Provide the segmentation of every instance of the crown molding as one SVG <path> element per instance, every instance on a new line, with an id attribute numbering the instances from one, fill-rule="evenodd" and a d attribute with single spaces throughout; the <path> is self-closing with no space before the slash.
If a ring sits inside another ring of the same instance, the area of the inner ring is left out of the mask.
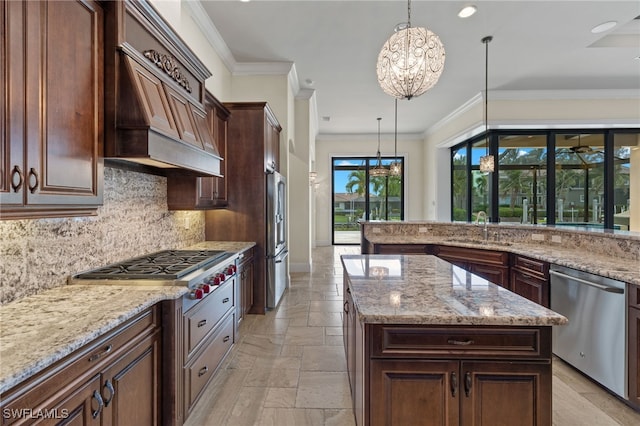
<path id="1" fill-rule="evenodd" d="M 355 141 L 369 142 L 372 140 L 376 140 L 378 136 L 377 133 L 351 134 L 345 133 L 325 133 L 323 134 L 318 134 L 316 138 L 317 141 L 339 141 L 343 142 L 348 141 Z M 422 133 L 398 133 L 398 141 L 423 141 L 424 137 Z M 385 142 L 394 141 L 394 133 L 380 133 L 381 141 Z"/>
<path id="2" fill-rule="evenodd" d="M 517 100 L 521 101 L 534 100 L 577 100 L 594 99 L 598 100 L 607 99 L 640 99 L 640 90 L 626 89 L 594 89 L 592 90 L 502 90 L 490 91 L 489 96 L 489 100 Z"/>

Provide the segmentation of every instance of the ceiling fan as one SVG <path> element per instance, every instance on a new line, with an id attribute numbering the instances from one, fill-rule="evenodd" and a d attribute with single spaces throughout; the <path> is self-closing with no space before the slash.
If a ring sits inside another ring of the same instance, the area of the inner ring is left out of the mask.
<path id="1" fill-rule="evenodd" d="M 557 152 L 562 152 L 563 149 L 565 152 L 575 154 L 582 163 L 587 164 L 596 162 L 597 163 L 604 161 L 604 146 L 595 148 L 588 145 L 581 145 L 581 133 L 576 135 L 565 135 L 564 138 L 566 140 L 578 140 L 577 145 L 573 145 L 566 148 L 562 148 Z M 619 160 L 624 160 L 619 157 L 614 155 L 614 159 Z M 603 156 L 601 157 L 584 157 L 587 156 L 592 156 L 594 155 Z"/>

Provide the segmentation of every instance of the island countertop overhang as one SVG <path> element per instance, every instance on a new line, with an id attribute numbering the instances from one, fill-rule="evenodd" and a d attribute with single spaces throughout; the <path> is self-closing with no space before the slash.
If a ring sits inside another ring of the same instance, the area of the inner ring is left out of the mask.
<path id="1" fill-rule="evenodd" d="M 428 255 L 343 255 L 341 258 L 347 283 L 360 321 L 364 323 L 379 324 L 465 325 L 528 326 L 548 326 L 565 324 L 568 320 L 563 316 L 484 279 L 436 257 Z"/>

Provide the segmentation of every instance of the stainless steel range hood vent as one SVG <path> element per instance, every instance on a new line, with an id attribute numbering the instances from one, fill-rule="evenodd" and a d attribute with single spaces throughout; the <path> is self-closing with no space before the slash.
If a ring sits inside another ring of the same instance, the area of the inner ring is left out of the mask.
<path id="1" fill-rule="evenodd" d="M 208 123 L 203 103 L 205 89 L 204 82 L 211 74 L 182 40 L 147 1 L 107 2 L 112 11 L 108 15 L 113 22 L 108 22 L 107 43 L 109 54 L 105 59 L 106 81 L 105 157 L 138 163 L 153 167 L 203 176 L 220 176 L 222 161 Z"/>

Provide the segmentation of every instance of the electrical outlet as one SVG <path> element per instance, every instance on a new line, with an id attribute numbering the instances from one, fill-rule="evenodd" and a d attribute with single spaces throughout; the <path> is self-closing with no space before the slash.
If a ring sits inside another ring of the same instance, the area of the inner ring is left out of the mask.
<path id="1" fill-rule="evenodd" d="M 544 241 L 545 239 L 545 238 L 544 234 L 532 233 L 531 236 L 532 240 L 537 241 Z"/>
<path id="2" fill-rule="evenodd" d="M 551 240 L 554 243 L 561 243 L 562 241 L 562 237 L 559 235 L 552 235 Z"/>
<path id="3" fill-rule="evenodd" d="M 189 230 L 190 228 L 190 218 L 187 216 L 185 216 L 183 220 L 183 226 L 185 230 Z"/>
<path id="4" fill-rule="evenodd" d="M 426 233 L 428 232 L 428 228 L 426 227 L 419 227 L 418 230 L 419 233 Z"/>
<path id="5" fill-rule="evenodd" d="M 372 229 L 372 233 L 378 234 L 381 233 L 381 229 L 377 227 L 373 227 Z"/>

